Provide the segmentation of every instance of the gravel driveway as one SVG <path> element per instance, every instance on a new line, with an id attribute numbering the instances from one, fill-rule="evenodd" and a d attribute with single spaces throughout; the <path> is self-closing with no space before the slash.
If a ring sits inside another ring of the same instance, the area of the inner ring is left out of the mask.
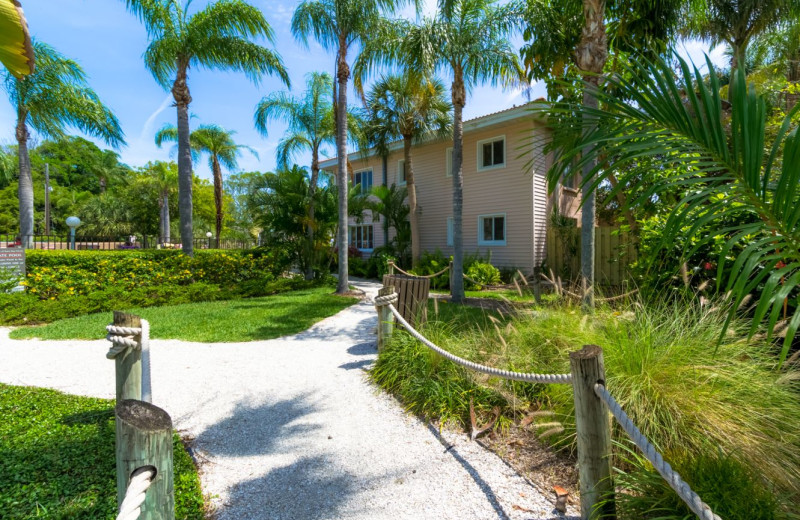
<path id="1" fill-rule="evenodd" d="M 367 381 L 364 372 L 376 358 L 374 329 L 377 321 L 374 308 L 369 301 L 353 306 L 299 334 L 273 340 L 244 343 L 208 344 L 166 340 L 151 341 L 153 402 L 170 413 L 178 430 L 194 440 L 195 457 L 200 461 L 203 487 L 220 519 L 541 519 L 562 518 L 553 509 L 553 496 L 543 494 L 495 456 L 461 434 L 440 432 L 406 413 L 399 404 Z M 8 339 L 8 329 L 0 329 L 0 383 L 54 388 L 73 394 L 110 398 L 114 397 L 114 364 L 105 358 L 107 341 L 14 341 Z M 377 292 L 377 283 L 356 282 L 370 297 Z"/>

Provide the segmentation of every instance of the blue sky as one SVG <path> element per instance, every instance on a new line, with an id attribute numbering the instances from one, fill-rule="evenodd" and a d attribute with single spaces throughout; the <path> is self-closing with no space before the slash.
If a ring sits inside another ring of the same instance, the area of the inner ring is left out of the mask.
<path id="1" fill-rule="evenodd" d="M 127 146 L 119 150 L 123 162 L 135 167 L 151 160 L 170 160 L 171 148 L 158 149 L 153 142 L 154 133 L 165 123 L 175 123 L 176 117 L 171 95 L 157 84 L 142 63 L 142 54 L 148 42 L 146 33 L 138 20 L 127 12 L 123 0 L 71 0 L 43 1 L 21 0 L 32 34 L 81 64 L 89 77 L 90 84 L 119 119 L 126 135 Z M 269 136 L 265 138 L 255 131 L 252 121 L 255 106 L 264 95 L 284 88 L 276 78 L 266 77 L 259 86 L 253 85 L 243 75 L 216 71 L 190 70 L 189 85 L 193 99 L 190 109 L 193 127 L 205 123 L 213 123 L 237 132 L 236 140 L 257 150 L 259 159 L 245 152 L 239 162 L 243 170 L 271 171 L 275 165 L 275 148 L 286 127 L 278 123 L 271 124 Z M 315 70 L 333 72 L 334 57 L 310 39 L 308 49 L 296 41 L 290 33 L 290 18 L 300 0 L 250 0 L 263 11 L 275 31 L 276 41 L 274 48 L 280 53 L 289 72 L 295 94 L 303 91 L 305 74 Z M 504 109 L 524 102 L 523 94 L 479 86 L 472 92 L 465 108 L 465 118 L 471 118 Z M 6 100 L 0 100 L 0 144 L 14 144 L 15 114 Z M 704 46 L 696 41 L 683 45 L 684 53 L 700 64 Z M 211 178 L 207 164 L 203 161 L 194 168 L 201 177 Z M 722 49 L 715 49 L 712 56 L 716 62 L 723 62 Z M 542 85 L 534 85 L 533 97 L 545 94 Z M 427 13 L 433 12 L 434 0 L 425 0 Z M 194 0 L 194 8 L 210 3 L 204 0 Z M 302 165 L 310 161 L 301 155 L 297 162 Z M 408 9 L 402 15 L 412 18 L 413 12 Z M 351 94 L 350 101 L 357 102 Z"/>

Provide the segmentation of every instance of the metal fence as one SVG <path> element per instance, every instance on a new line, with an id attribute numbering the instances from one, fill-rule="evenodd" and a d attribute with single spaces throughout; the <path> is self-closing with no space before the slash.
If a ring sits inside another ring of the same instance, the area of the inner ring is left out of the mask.
<path id="1" fill-rule="evenodd" d="M 165 249 L 181 249 L 181 242 L 161 242 L 157 236 L 139 235 L 104 236 L 86 236 L 77 233 L 74 240 L 74 250 L 114 250 Z M 23 236 L 16 234 L 0 234 L 0 248 L 20 247 L 24 245 L 26 249 L 49 250 L 62 250 L 73 249 L 73 242 L 68 234 L 32 235 Z M 246 249 L 256 246 L 253 241 L 233 239 L 221 239 L 201 237 L 193 239 L 194 249 Z"/>

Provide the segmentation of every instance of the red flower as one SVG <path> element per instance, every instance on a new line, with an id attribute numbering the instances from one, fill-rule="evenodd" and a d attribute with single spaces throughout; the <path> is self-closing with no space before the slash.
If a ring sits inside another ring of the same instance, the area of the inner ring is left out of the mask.
<path id="1" fill-rule="evenodd" d="M 778 269 L 780 269 L 786 267 L 786 264 L 781 260 L 779 261 L 778 261 L 775 267 Z"/>
<path id="2" fill-rule="evenodd" d="M 704 265 L 704 269 L 707 270 L 712 270 L 714 267 L 712 263 L 708 262 L 707 261 Z"/>

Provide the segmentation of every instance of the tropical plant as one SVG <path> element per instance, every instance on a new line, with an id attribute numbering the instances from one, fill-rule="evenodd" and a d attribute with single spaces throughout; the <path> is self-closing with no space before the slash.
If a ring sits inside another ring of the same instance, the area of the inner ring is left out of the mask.
<path id="1" fill-rule="evenodd" d="M 517 30 L 520 12 L 516 3 L 500 5 L 493 0 L 439 0 L 437 15 L 425 19 L 418 25 L 402 21 L 388 25 L 365 45 L 360 67 L 365 73 L 379 65 L 401 64 L 407 69 L 428 73 L 445 72 L 453 76 L 451 91 L 453 110 L 453 157 L 452 161 L 454 254 L 451 292 L 453 301 L 460 302 L 464 299 L 463 272 L 463 246 L 462 223 L 463 189 L 462 161 L 463 157 L 463 109 L 466 103 L 467 91 L 476 84 L 487 83 L 494 85 L 518 85 L 524 78 L 524 72 L 509 39 Z"/>
<path id="2" fill-rule="evenodd" d="M 392 253 L 401 263 L 406 260 L 411 239 L 411 235 L 409 223 L 409 207 L 405 202 L 407 195 L 407 189 L 393 184 L 390 188 L 384 185 L 373 187 L 369 201 L 370 208 L 375 214 L 380 215 L 387 226 L 386 236 L 388 240 L 388 228 L 392 228 L 396 231 L 391 243 Z"/>
<path id="3" fill-rule="evenodd" d="M 682 32 L 687 36 L 710 42 L 714 46 L 725 42 L 731 49 L 730 65 L 732 70 L 745 62 L 747 47 L 756 36 L 776 27 L 791 16 L 797 16 L 800 6 L 793 0 L 693 0 L 685 4 L 685 23 Z"/>
<path id="4" fill-rule="evenodd" d="M 671 67 L 663 59 L 653 62 L 638 60 L 627 66 L 631 80 L 609 79 L 610 88 L 617 89 L 612 96 L 607 89 L 598 90 L 601 109 L 556 105 L 550 111 L 557 117 L 578 109 L 585 129 L 576 147 L 562 149 L 564 133 L 555 132 L 553 147 L 562 150 L 549 174 L 552 178 L 562 173 L 565 165 L 573 161 L 583 165 L 603 154 L 608 164 L 606 168 L 595 166 L 590 170 L 591 188 L 605 180 L 608 171 L 624 172 L 625 176 L 642 175 L 639 182 L 649 184 L 631 204 L 640 204 L 679 183 L 687 190 L 670 215 L 662 232 L 660 249 L 670 244 L 680 232 L 694 239 L 686 257 L 721 235 L 726 238 L 717 262 L 717 288 L 729 294 L 732 302 L 729 320 L 747 295 L 756 295 L 758 303 L 753 312 L 750 334 L 755 334 L 761 321 L 766 321 L 769 336 L 773 333 L 787 297 L 794 310 L 782 333 L 785 337 L 780 359 L 785 360 L 800 321 L 796 298 L 800 284 L 800 230 L 798 226 L 800 211 L 800 136 L 790 120 L 797 108 L 785 118 L 773 142 L 765 142 L 766 103 L 753 87 L 748 87 L 743 70 L 735 71 L 731 91 L 732 103 L 730 121 L 723 110 L 719 79 L 712 74 L 706 84 L 697 68 L 676 57 L 682 76 L 677 79 Z M 649 177 L 636 167 L 639 158 L 654 158 L 676 167 L 676 175 L 664 178 Z M 698 236 L 699 229 L 724 217 L 729 224 L 715 233 Z M 730 251 L 741 246 L 741 252 L 733 258 Z M 574 129 L 575 120 L 570 117 L 569 125 Z"/>
<path id="5" fill-rule="evenodd" d="M 348 132 L 347 109 L 347 87 L 350 76 L 350 69 L 347 59 L 348 51 L 353 45 L 365 43 L 374 39 L 379 27 L 384 23 L 383 11 L 391 11 L 404 0 L 305 0 L 297 7 L 292 20 L 292 33 L 303 43 L 307 45 L 309 35 L 313 35 L 323 48 L 336 51 L 336 61 L 335 124 L 337 159 L 338 157 L 337 180 L 339 195 L 338 265 L 339 275 L 336 292 L 342 294 L 349 290 L 347 256 L 348 232 L 348 184 L 347 144 Z"/>
<path id="6" fill-rule="evenodd" d="M 15 176 L 15 169 L 14 158 L 12 154 L 0 149 L 0 187 L 4 187 L 11 183 L 11 182 Z"/>
<path id="7" fill-rule="evenodd" d="M 96 160 L 93 165 L 93 169 L 98 181 L 100 193 L 105 193 L 110 183 L 118 183 L 124 180 L 127 171 L 126 167 L 123 167 L 119 162 L 119 154 L 109 150 L 105 150 Z"/>
<path id="8" fill-rule="evenodd" d="M 329 95 L 333 87 L 333 81 L 327 73 L 312 72 L 307 77 L 307 89 L 300 99 L 283 92 L 274 93 L 263 98 L 256 107 L 255 118 L 255 125 L 258 131 L 266 137 L 268 133 L 268 121 L 272 119 L 285 121 L 288 125 L 287 132 L 278 144 L 277 153 L 277 160 L 279 168 L 286 168 L 288 163 L 295 154 L 305 149 L 311 152 L 308 217 L 309 222 L 314 223 L 315 201 L 314 194 L 317 188 L 319 173 L 319 154 L 324 145 L 335 143 L 334 119 L 333 105 Z M 308 228 L 308 248 L 313 247 L 315 227 L 311 224 Z M 314 275 L 310 265 L 305 274 L 307 279 L 311 279 Z"/>
<path id="9" fill-rule="evenodd" d="M 34 51 L 27 23 L 22 8 L 16 0 L 2 0 L 0 7 L 0 33 L 2 37 L 0 44 L 0 60 L 14 77 L 21 78 L 30 74 L 34 71 L 35 65 Z"/>
<path id="10" fill-rule="evenodd" d="M 273 44 L 274 38 L 272 29 L 260 10 L 242 0 L 216 0 L 190 16 L 189 11 L 190 0 L 125 0 L 128 9 L 143 22 L 151 41 L 144 55 L 145 65 L 164 89 L 171 88 L 177 110 L 180 231 L 183 251 L 190 256 L 193 252 L 192 194 L 192 163 L 188 107 L 192 100 L 187 81 L 191 66 L 242 72 L 255 83 L 265 74 L 277 75 L 288 87 L 289 78 L 278 53 L 253 42 L 259 37 Z"/>
<path id="11" fill-rule="evenodd" d="M 115 116 L 100 100 L 96 93 L 88 86 L 84 72 L 76 62 L 68 59 L 48 45 L 38 41 L 33 43 L 37 59 L 36 71 L 22 80 L 9 73 L 5 74 L 4 87 L 17 115 L 16 136 L 18 147 L 19 175 L 19 214 L 20 234 L 24 247 L 29 247 L 34 229 L 34 213 L 33 184 L 28 146 L 30 136 L 29 125 L 46 137 L 63 137 L 67 127 L 73 127 L 87 134 L 99 137 L 114 147 L 124 144 L 123 133 Z"/>
<path id="12" fill-rule="evenodd" d="M 162 244 L 171 244 L 170 219 L 170 210 L 169 197 L 175 190 L 177 185 L 178 173 L 177 163 L 172 162 L 157 161 L 148 163 L 143 169 L 148 183 L 155 188 L 158 194 L 159 218 L 159 242 Z"/>
<path id="13" fill-rule="evenodd" d="M 385 138 L 403 140 L 404 174 L 407 187 L 411 240 L 412 266 L 416 267 L 419 263 L 421 250 L 419 227 L 420 216 L 417 205 L 416 187 L 412 157 L 412 142 L 421 138 L 433 136 L 440 137 L 450 137 L 451 106 L 445 96 L 445 85 L 437 79 L 428 79 L 408 69 L 404 74 L 383 76 L 372 87 L 368 95 L 366 104 L 367 120 L 372 122 L 372 127 L 385 127 L 377 131 Z"/>
<path id="14" fill-rule="evenodd" d="M 199 155 L 205 153 L 209 154 L 209 166 L 212 171 L 214 187 L 214 198 L 216 213 L 215 224 L 216 236 L 218 240 L 221 234 L 224 215 L 223 198 L 223 187 L 222 166 L 232 171 L 238 168 L 238 158 L 243 150 L 247 150 L 257 157 L 255 150 L 248 146 L 236 144 L 233 139 L 234 131 L 227 131 L 218 125 L 202 125 L 190 133 L 190 145 L 194 155 L 193 160 L 197 160 Z M 166 141 L 177 142 L 179 137 L 178 129 L 171 125 L 166 125 L 157 132 L 155 139 L 156 143 L 159 147 Z"/>

